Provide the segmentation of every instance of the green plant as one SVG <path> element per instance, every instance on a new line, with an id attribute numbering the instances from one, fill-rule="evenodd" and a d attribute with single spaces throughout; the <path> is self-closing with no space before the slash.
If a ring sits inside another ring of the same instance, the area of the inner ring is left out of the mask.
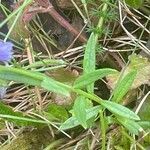
<path id="1" fill-rule="evenodd" d="M 30 49 L 31 62 L 24 61 L 15 65 L 15 59 L 10 67 L 0 65 L 0 75 L 1 85 L 8 83 L 12 80 L 11 84 L 16 85 L 21 83 L 26 86 L 29 90 L 33 88 L 47 92 L 57 94 L 60 99 L 60 97 L 66 99 L 71 96 L 73 103 L 69 106 L 59 106 L 51 101 L 50 105 L 46 103 L 47 107 L 35 108 L 32 113 L 14 112 L 11 108 L 1 102 L 0 105 L 1 109 L 0 114 L 1 121 L 7 120 L 19 126 L 47 126 L 51 125 L 69 137 L 66 133 L 66 130 L 71 130 L 78 126 L 83 127 L 83 129 L 89 129 L 98 125 L 98 130 L 101 134 L 101 139 L 102 143 L 101 146 L 102 150 L 106 150 L 106 145 L 108 138 L 108 131 L 115 129 L 119 133 L 116 139 L 113 135 L 111 136 L 114 142 L 123 135 L 122 141 L 117 143 L 118 145 L 114 144 L 115 148 L 121 149 L 123 144 L 126 149 L 129 148 L 128 143 L 137 142 L 137 146 L 142 149 L 143 148 L 133 137 L 143 132 L 150 127 L 150 123 L 145 114 L 148 111 L 145 111 L 146 106 L 141 110 L 140 117 L 138 116 L 138 112 L 125 106 L 127 104 L 124 99 L 129 93 L 138 88 L 143 84 L 149 84 L 149 60 L 135 54 L 130 55 L 129 62 L 121 71 L 119 71 L 110 67 L 99 69 L 97 69 L 96 64 L 97 46 L 100 44 L 99 39 L 104 36 L 107 22 L 111 22 L 114 17 L 112 9 L 116 7 L 114 2 L 108 0 L 102 1 L 96 12 L 94 9 L 92 16 L 88 8 L 89 3 L 94 3 L 96 7 L 96 1 L 84 1 L 82 0 L 83 10 L 76 6 L 76 7 L 84 20 L 89 21 L 89 27 L 90 35 L 85 47 L 82 66 L 83 66 L 83 72 L 79 75 L 73 78 L 71 82 L 64 82 L 56 79 L 57 77 L 48 76 L 48 71 L 69 66 L 70 64 L 60 59 L 43 59 L 32 49 Z M 20 7 L 6 18 L 0 25 L 1 27 L 7 22 L 16 17 L 16 18 L 4 40 L 6 40 L 14 30 L 16 24 L 25 7 L 33 1 L 26 0 Z M 111 93 L 108 99 L 104 99 L 95 94 L 95 81 L 106 80 L 111 92 Z M 38 26 L 42 29 L 35 20 L 34 25 L 29 27 L 42 42 L 45 39 L 50 41 L 48 42 L 57 47 L 52 41 L 48 34 L 43 31 L 40 33 L 33 27 Z M 126 0 L 125 2 L 132 7 L 138 8 L 142 5 L 142 1 L 136 1 L 130 2 Z M 93 27 L 90 21 L 93 14 L 97 19 L 98 17 L 97 25 Z M 30 42 L 26 43 L 28 48 Z M 141 116 L 146 116 L 144 120 Z M 85 16 L 82 12 L 85 11 Z M 76 4 L 72 1 L 75 6 Z M 60 74 L 64 79 L 63 75 Z M 101 47 L 99 51 L 101 51 Z"/>

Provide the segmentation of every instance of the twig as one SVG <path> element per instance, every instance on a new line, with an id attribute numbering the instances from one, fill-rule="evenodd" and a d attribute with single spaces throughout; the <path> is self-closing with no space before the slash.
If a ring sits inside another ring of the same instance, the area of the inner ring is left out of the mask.
<path id="1" fill-rule="evenodd" d="M 68 24 L 68 21 L 63 18 L 54 8 L 53 5 L 48 1 L 50 0 L 37 0 L 35 1 L 39 4 L 38 5 L 43 7 L 47 9 L 47 11 L 52 17 L 55 21 L 56 21 L 67 30 L 73 34 L 74 36 L 78 36 L 80 32 L 75 29 L 69 22 Z M 79 40 L 84 43 L 87 41 L 86 37 L 81 34 L 79 37 Z"/>

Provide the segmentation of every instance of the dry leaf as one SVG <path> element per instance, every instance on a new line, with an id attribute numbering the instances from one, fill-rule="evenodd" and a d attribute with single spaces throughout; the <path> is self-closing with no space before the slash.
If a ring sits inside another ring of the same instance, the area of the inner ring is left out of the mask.
<path id="1" fill-rule="evenodd" d="M 133 54 L 129 56 L 130 63 L 129 64 L 125 70 L 122 76 L 122 78 L 131 71 L 133 70 L 137 70 L 137 74 L 135 79 L 131 87 L 131 89 L 135 89 L 144 84 L 146 84 L 150 85 L 150 63 L 148 59 L 149 58 L 143 57 L 140 55 Z M 120 73 L 115 73 L 117 74 L 112 74 L 108 76 L 107 77 L 108 85 L 113 89 L 114 89 L 118 79 L 120 75 Z"/>

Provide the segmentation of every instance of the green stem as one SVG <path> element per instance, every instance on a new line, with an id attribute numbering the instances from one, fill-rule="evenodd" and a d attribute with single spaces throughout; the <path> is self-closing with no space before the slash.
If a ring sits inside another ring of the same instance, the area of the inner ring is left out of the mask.
<path id="1" fill-rule="evenodd" d="M 25 69 L 34 68 L 40 67 L 44 65 L 46 67 L 50 65 L 66 65 L 67 63 L 62 60 L 48 59 L 43 59 L 45 60 L 38 61 L 34 63 L 30 64 L 29 65 L 24 67 Z"/>
<path id="2" fill-rule="evenodd" d="M 4 42 L 6 42 L 8 38 L 15 26 L 17 22 L 17 21 L 22 13 L 22 11 L 18 12 L 18 13 L 15 18 L 15 19 L 12 24 L 10 28 L 9 29 L 9 30 L 6 36 L 5 37 Z"/>
<path id="3" fill-rule="evenodd" d="M 78 94 L 79 94 L 94 101 L 100 104 L 101 104 L 101 100 L 102 102 L 103 100 L 94 94 L 92 94 L 85 92 L 84 91 L 79 89 L 75 89 L 71 88 L 72 91 L 77 93 Z"/>
<path id="4" fill-rule="evenodd" d="M 101 29 L 103 26 L 104 20 L 105 18 L 104 17 L 100 17 L 99 21 L 97 25 L 97 28 Z M 102 12 L 105 13 L 106 13 L 108 6 L 107 2 L 106 4 L 105 2 L 102 8 Z M 97 33 L 95 37 L 96 41 L 97 41 L 99 36 Z"/>
<path id="5" fill-rule="evenodd" d="M 122 131 L 122 135 L 123 135 L 128 138 L 131 142 L 136 144 L 141 150 L 145 150 L 145 149 L 141 144 L 136 141 L 124 131 Z"/>
<path id="6" fill-rule="evenodd" d="M 33 0 L 26 0 L 22 5 L 11 14 L 1 23 L 0 24 L 0 28 L 4 26 L 8 21 L 20 11 L 22 11 L 25 7 L 31 3 L 32 3 Z"/>
<path id="7" fill-rule="evenodd" d="M 105 118 L 103 112 L 103 110 L 100 110 L 100 114 L 99 112 L 100 116 L 100 122 L 101 134 L 102 142 L 102 146 L 101 150 L 105 150 L 106 148 L 106 133 L 105 122 Z"/>

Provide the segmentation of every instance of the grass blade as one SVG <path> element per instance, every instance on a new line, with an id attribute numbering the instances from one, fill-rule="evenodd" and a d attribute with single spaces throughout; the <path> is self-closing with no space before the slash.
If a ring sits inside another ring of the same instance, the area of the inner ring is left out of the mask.
<path id="1" fill-rule="evenodd" d="M 0 103 L 0 109 L 1 107 L 0 112 L 0 118 L 3 118 L 9 121 L 13 122 L 18 125 L 24 126 L 33 125 L 37 125 L 37 123 L 47 124 L 46 121 L 41 120 L 25 116 L 24 115 L 23 113 L 19 112 L 15 112 L 11 109 L 12 108 L 6 105 L 1 102 Z"/>

